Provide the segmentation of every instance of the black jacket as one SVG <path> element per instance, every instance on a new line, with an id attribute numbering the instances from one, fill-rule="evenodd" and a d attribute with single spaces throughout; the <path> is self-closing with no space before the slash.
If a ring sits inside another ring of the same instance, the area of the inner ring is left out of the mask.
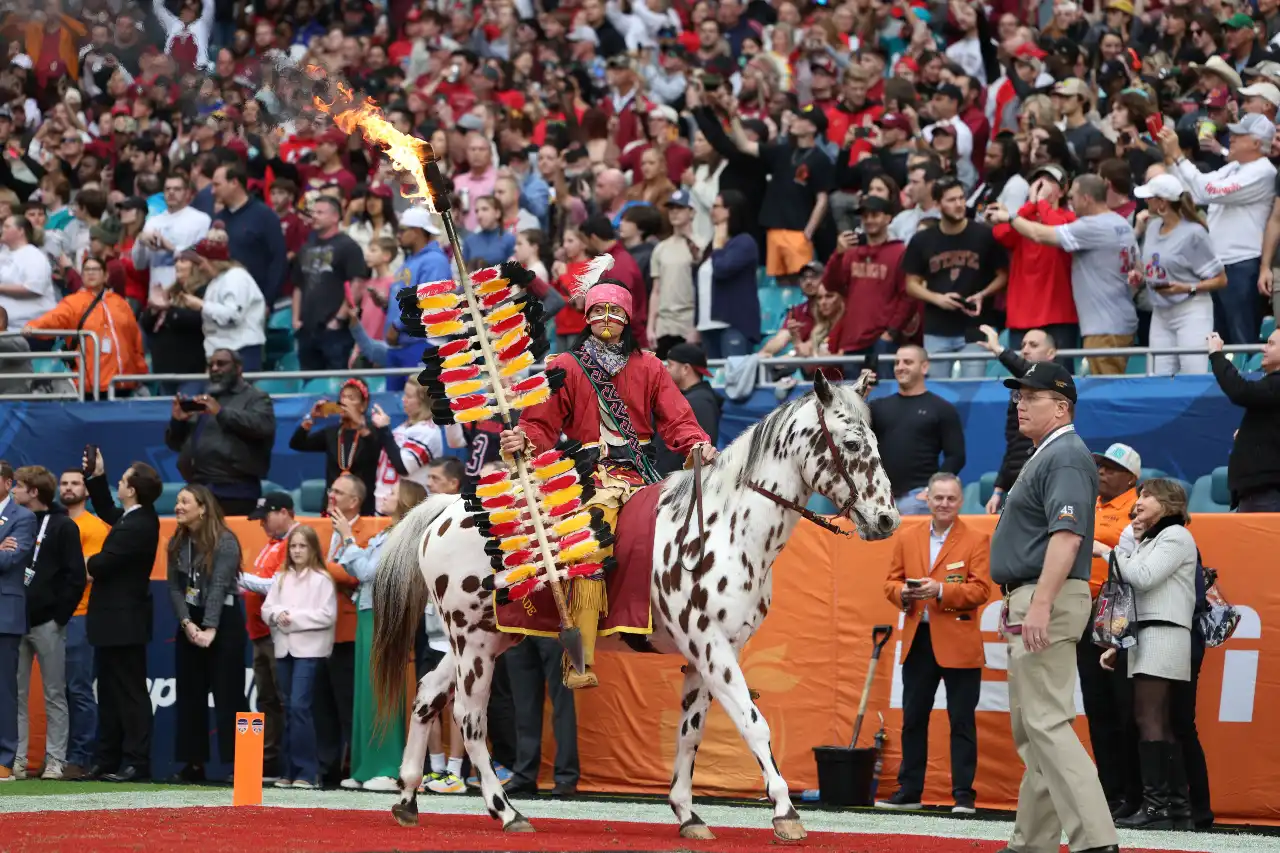
<path id="1" fill-rule="evenodd" d="M 682 392 L 693 410 L 697 421 L 714 446 L 718 440 L 718 430 L 724 399 L 718 395 L 708 381 L 701 381 Z M 682 469 L 686 461 L 666 447 L 655 434 L 654 443 L 656 450 L 658 471 L 665 475 Z"/>
<path id="2" fill-rule="evenodd" d="M 171 307 L 163 310 L 147 307 L 141 314 L 139 324 L 147 336 L 147 343 L 152 356 L 154 373 L 199 374 L 206 372 L 207 362 L 204 350 L 203 318 L 201 311 L 183 307 Z M 202 287 L 192 293 L 202 299 L 208 288 Z"/>
<path id="3" fill-rule="evenodd" d="M 160 522 L 153 506 L 140 506 L 127 514 L 114 504 L 105 476 L 88 479 L 87 488 L 94 511 L 104 521 L 112 525 L 100 552 L 87 560 L 87 571 L 92 580 L 86 626 L 89 643 L 96 646 L 112 647 L 147 644 L 152 636 L 152 603 L 150 591 L 150 579 L 159 542 Z"/>
<path id="4" fill-rule="evenodd" d="M 717 114 L 709 107 L 704 106 L 693 109 L 692 113 L 698 127 L 706 137 L 709 144 L 728 162 L 719 179 L 719 190 L 734 190 L 743 193 L 746 198 L 748 210 L 759 211 L 767 187 L 768 175 L 760 159 L 740 151 L 724 129 Z M 758 227 L 758 217 L 751 217 L 751 232 L 758 245 L 765 246 L 763 230 Z"/>
<path id="5" fill-rule="evenodd" d="M 1245 380 L 1222 352 L 1210 354 L 1210 362 L 1216 379 L 1223 392 L 1232 403 L 1245 409 L 1228 461 L 1228 484 L 1232 494 L 1232 507 L 1236 506 L 1241 496 L 1261 490 L 1280 488 L 1280 371 L 1274 371 L 1257 380 Z"/>
<path id="6" fill-rule="evenodd" d="M 374 492 L 378 461 L 382 453 L 386 452 L 389 457 L 400 454 L 400 450 L 389 427 L 375 428 L 370 426 L 371 434 L 360 438 L 354 450 L 354 458 L 347 464 L 350 473 L 365 483 L 366 494 L 360 515 L 376 515 Z M 338 463 L 341 424 L 330 424 L 322 428 L 309 430 L 299 425 L 290 440 L 289 448 L 299 452 L 323 452 L 326 456 L 326 467 L 325 480 L 327 489 L 342 472 Z M 351 446 L 349 439 L 344 442 L 344 455 L 349 451 Z"/>
<path id="7" fill-rule="evenodd" d="M 995 487 L 1003 491 L 1008 491 L 1016 479 L 1021 469 L 1032 454 L 1033 442 L 1019 431 L 1017 405 L 1011 401 L 1007 406 L 1005 433 L 1006 449 L 995 482 Z M 1016 352 L 1006 347 L 997 358 L 1014 377 L 1021 378 L 1032 366 Z"/>
<path id="8" fill-rule="evenodd" d="M 43 526 L 47 515 L 48 523 L 34 563 L 35 573 L 26 589 L 26 606 L 29 624 L 33 627 L 52 620 L 63 626 L 69 621 L 81 598 L 86 582 L 86 573 L 78 526 L 62 507 L 54 506 L 49 510 L 35 513 L 38 527 Z"/>
<path id="9" fill-rule="evenodd" d="M 187 421 L 171 419 L 165 435 L 166 446 L 179 453 L 178 466 L 187 482 L 208 485 L 216 495 L 221 491 L 216 486 L 235 484 L 250 488 L 253 493 L 223 496 L 255 498 L 260 496 L 260 481 L 268 475 L 276 429 L 273 403 L 269 395 L 241 379 L 236 386 L 227 391 L 211 394 L 222 407 L 216 416 L 198 415 Z"/>

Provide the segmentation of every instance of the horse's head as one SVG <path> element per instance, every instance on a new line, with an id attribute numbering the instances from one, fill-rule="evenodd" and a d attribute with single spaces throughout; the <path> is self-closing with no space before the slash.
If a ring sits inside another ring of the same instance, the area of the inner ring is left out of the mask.
<path id="1" fill-rule="evenodd" d="M 888 537 L 897 529 L 901 520 L 893 500 L 891 486 L 880 459 L 877 440 L 871 425 L 870 410 L 863 397 L 867 375 L 854 384 L 843 386 L 830 384 L 819 370 L 815 375 L 812 403 L 817 429 L 808 446 L 811 450 L 804 464 L 806 478 L 815 490 L 837 506 L 840 515 L 851 518 L 863 540 L 876 540 Z"/>

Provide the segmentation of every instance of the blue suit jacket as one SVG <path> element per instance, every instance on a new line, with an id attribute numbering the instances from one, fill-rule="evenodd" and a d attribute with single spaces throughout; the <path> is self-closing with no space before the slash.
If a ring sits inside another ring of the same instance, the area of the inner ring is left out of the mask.
<path id="1" fill-rule="evenodd" d="M 18 547 L 16 551 L 0 550 L 0 634 L 23 635 L 28 630 L 26 610 L 24 575 L 32 560 L 35 540 L 38 532 L 36 518 L 32 512 L 10 500 L 8 504 L 0 514 L 0 541 L 11 537 L 17 541 Z"/>

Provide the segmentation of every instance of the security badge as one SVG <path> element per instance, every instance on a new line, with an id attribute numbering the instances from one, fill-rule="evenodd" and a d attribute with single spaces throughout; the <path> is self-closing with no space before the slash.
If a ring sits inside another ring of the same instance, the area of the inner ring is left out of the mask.
<path id="1" fill-rule="evenodd" d="M 957 561 L 946 565 L 945 567 L 948 573 L 945 577 L 945 583 L 963 583 L 965 579 L 965 573 L 953 572 L 951 570 L 959 569 L 963 569 L 965 565 L 964 561 Z"/>

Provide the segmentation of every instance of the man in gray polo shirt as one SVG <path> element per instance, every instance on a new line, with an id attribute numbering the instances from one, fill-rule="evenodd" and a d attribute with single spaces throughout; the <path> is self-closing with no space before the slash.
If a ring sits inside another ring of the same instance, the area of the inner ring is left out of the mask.
<path id="1" fill-rule="evenodd" d="M 1003 512 L 990 541 L 990 575 L 1005 593 L 1003 629 L 1008 646 L 1008 687 L 1013 738 L 1025 768 L 1019 794 L 1017 817 L 1009 845 L 1002 853 L 1055 853 L 1065 829 L 1072 853 L 1118 853 L 1117 836 L 1096 770 L 1070 723 L 1075 718 L 1076 646 L 1091 615 L 1089 584 L 1098 482 L 1096 463 L 1072 425 L 1077 392 L 1071 375 L 1055 362 L 1035 363 L 1023 377 L 1004 380 L 1015 394 L 1020 432 L 1032 440 L 1035 450 L 1006 496 Z"/>
<path id="2" fill-rule="evenodd" d="M 1107 206 L 1107 182 L 1097 175 L 1087 174 L 1076 178 L 1068 198 L 1078 218 L 1074 222 L 1053 226 L 1026 220 L 998 205 L 989 206 L 985 215 L 992 223 L 1007 222 L 1019 233 L 1038 243 L 1057 246 L 1072 254 L 1072 287 L 1084 349 L 1121 348 L 1131 346 L 1139 326 L 1128 275 L 1139 257 L 1132 226 Z M 1120 355 L 1090 357 L 1090 372 L 1094 374 L 1124 374 L 1128 358 Z"/>

